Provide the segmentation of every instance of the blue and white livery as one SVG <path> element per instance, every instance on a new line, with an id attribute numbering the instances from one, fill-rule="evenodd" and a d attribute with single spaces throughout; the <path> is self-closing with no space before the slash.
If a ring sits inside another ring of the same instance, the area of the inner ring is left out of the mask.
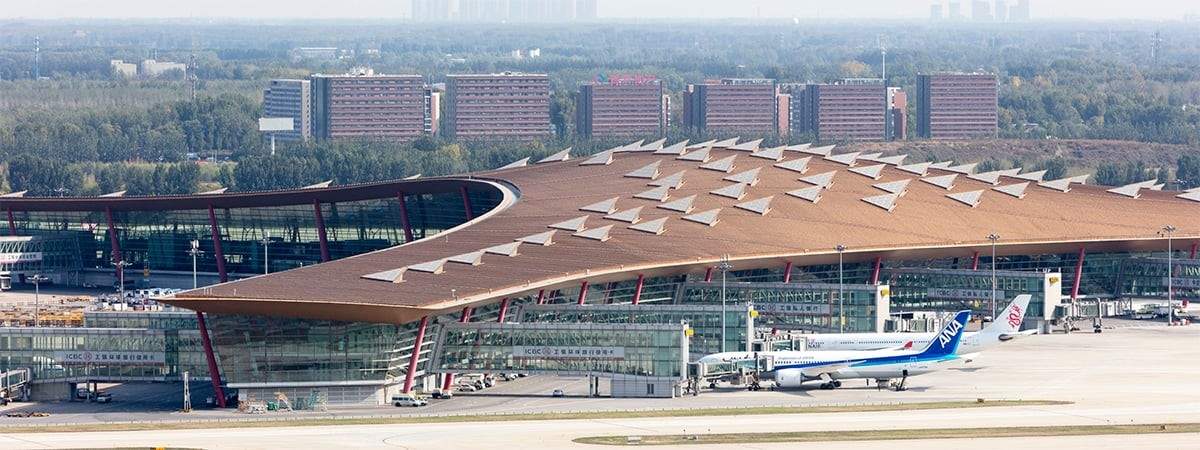
<path id="1" fill-rule="evenodd" d="M 907 377 L 931 372 L 946 367 L 944 363 L 959 359 L 957 352 L 971 314 L 968 309 L 957 313 L 954 318 L 919 351 L 890 349 L 866 351 L 808 351 L 746 352 L 728 352 L 709 355 L 699 359 L 701 364 L 733 363 L 743 365 L 747 361 L 754 362 L 767 357 L 772 362 L 766 375 L 774 375 L 776 386 L 782 388 L 796 388 L 807 382 L 820 380 L 822 389 L 832 389 L 841 386 L 841 379 L 875 379 L 882 385 L 894 379 L 902 379 L 897 388 L 902 390 Z"/>

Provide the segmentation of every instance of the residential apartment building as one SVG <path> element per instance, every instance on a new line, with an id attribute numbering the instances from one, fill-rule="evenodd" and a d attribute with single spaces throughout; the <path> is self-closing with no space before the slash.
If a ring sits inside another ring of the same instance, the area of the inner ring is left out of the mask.
<path id="1" fill-rule="evenodd" d="M 576 96 L 576 132 L 579 136 L 588 138 L 645 137 L 660 136 L 664 134 L 668 126 L 667 117 L 669 97 L 665 97 L 661 81 L 651 76 L 629 75 L 631 76 L 613 76 L 606 81 L 587 84 L 581 86 Z"/>
<path id="2" fill-rule="evenodd" d="M 378 75 L 369 70 L 362 70 L 356 73 L 340 75 L 312 75 L 311 80 L 312 98 L 311 103 L 312 135 L 321 139 L 360 137 L 387 138 L 405 140 L 415 139 L 426 132 L 431 99 L 423 77 L 419 75 Z"/>
<path id="3" fill-rule="evenodd" d="M 723 79 L 706 81 L 702 84 L 689 85 L 683 95 L 683 121 L 685 126 L 707 134 L 736 133 L 779 133 L 777 105 L 778 90 L 773 79 Z"/>
<path id="4" fill-rule="evenodd" d="M 311 102 L 311 84 L 310 80 L 288 79 L 275 79 L 270 81 L 269 87 L 264 90 L 264 117 L 273 118 L 293 118 L 293 131 L 274 132 L 275 137 L 280 140 L 293 141 L 306 141 L 312 137 Z"/>
<path id="5" fill-rule="evenodd" d="M 496 74 L 463 74 L 447 75 L 446 99 L 447 105 L 446 134 L 453 139 L 471 140 L 512 139 L 526 141 L 549 137 L 552 133 L 550 118 L 550 88 L 548 75 L 505 72 Z"/>
<path id="6" fill-rule="evenodd" d="M 887 139 L 888 99 L 887 91 L 881 79 L 848 79 L 835 84 L 790 85 L 792 111 L 792 133 L 812 133 L 818 141 L 826 142 L 847 141 L 882 141 Z"/>
<path id="7" fill-rule="evenodd" d="M 956 139 L 995 138 L 998 132 L 998 82 L 995 74 L 971 73 L 941 73 L 937 74 L 919 74 L 917 80 L 917 134 L 921 137 L 929 139 Z"/>

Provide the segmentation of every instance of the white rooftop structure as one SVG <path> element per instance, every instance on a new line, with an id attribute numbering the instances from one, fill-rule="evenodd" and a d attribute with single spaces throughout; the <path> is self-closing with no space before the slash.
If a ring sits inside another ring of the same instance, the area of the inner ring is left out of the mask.
<path id="1" fill-rule="evenodd" d="M 645 179 L 653 180 L 659 176 L 659 167 L 661 163 L 660 159 L 640 168 L 625 174 L 625 177 Z"/>
<path id="2" fill-rule="evenodd" d="M 735 183 L 709 192 L 712 194 L 733 199 L 740 200 L 745 195 L 749 184 L 743 183 Z"/>
<path id="3" fill-rule="evenodd" d="M 514 239 L 518 242 L 544 246 L 548 246 L 553 244 L 553 238 L 556 233 L 556 230 L 552 230 Z"/>
<path id="4" fill-rule="evenodd" d="M 698 195 L 692 195 L 685 197 L 670 202 L 657 205 L 658 208 L 674 211 L 686 214 L 692 211 L 694 202 Z"/>
<path id="5" fill-rule="evenodd" d="M 808 165 L 811 160 L 811 157 L 804 157 L 796 159 L 780 162 L 773 166 L 802 174 L 806 173 L 808 169 Z"/>
<path id="6" fill-rule="evenodd" d="M 676 158 L 677 160 L 699 162 L 706 162 L 710 159 L 712 147 L 706 147 L 690 152 Z"/>
<path id="7" fill-rule="evenodd" d="M 635 224 L 640 220 L 640 215 L 643 207 L 640 206 L 611 214 L 604 217 L 605 219 L 614 220 Z"/>
<path id="8" fill-rule="evenodd" d="M 548 228 L 552 228 L 575 232 L 585 229 L 587 220 L 589 216 L 586 215 L 549 225 Z"/>
<path id="9" fill-rule="evenodd" d="M 669 197 L 670 186 L 660 186 L 639 193 L 634 195 L 634 198 L 659 201 L 666 201 Z"/>
<path id="10" fill-rule="evenodd" d="M 613 227 L 613 224 L 586 230 L 574 233 L 573 236 L 604 242 L 610 238 L 609 233 Z"/>
<path id="11" fill-rule="evenodd" d="M 682 187 L 684 183 L 683 175 L 685 171 L 680 171 L 671 175 L 657 179 L 647 184 L 650 186 L 656 186 L 660 187 L 665 186 L 674 189 L 678 189 Z"/>
<path id="12" fill-rule="evenodd" d="M 821 194 L 824 188 L 820 186 L 814 186 L 793 190 L 786 193 L 787 195 L 806 200 L 813 203 L 817 203 L 821 199 Z"/>
<path id="13" fill-rule="evenodd" d="M 723 178 L 723 180 L 741 183 L 745 183 L 753 186 L 757 184 L 759 180 L 759 175 L 762 168 L 758 167 L 741 172 Z"/>
<path id="14" fill-rule="evenodd" d="M 683 220 L 689 221 L 702 224 L 709 226 L 715 226 L 719 221 L 720 208 L 717 208 L 682 217 Z"/>
<path id="15" fill-rule="evenodd" d="M 872 179 L 877 180 L 882 176 L 882 170 L 887 166 L 884 164 L 876 164 L 878 165 L 855 167 L 849 168 L 848 170 L 854 173 L 856 173 Z"/>
<path id="16" fill-rule="evenodd" d="M 901 180 L 875 184 L 872 186 L 889 193 L 903 195 L 912 179 L 903 179 Z"/>
<path id="17" fill-rule="evenodd" d="M 614 197 L 609 199 L 598 202 L 579 208 L 581 211 L 590 212 L 594 212 L 604 214 L 609 214 L 616 210 L 616 204 L 620 197 Z"/>
<path id="18" fill-rule="evenodd" d="M 830 171 L 822 173 L 808 176 L 800 178 L 799 180 L 807 183 L 816 185 L 825 188 L 829 188 L 833 183 L 833 178 L 837 171 Z"/>
<path id="19" fill-rule="evenodd" d="M 919 163 L 904 165 L 902 165 L 895 167 L 899 170 L 915 174 L 920 176 L 924 176 L 928 173 L 928 169 L 933 165 L 929 162 L 922 162 L 924 163 Z"/>
<path id="20" fill-rule="evenodd" d="M 573 148 L 569 147 L 565 149 L 550 155 L 537 161 L 537 163 L 545 163 L 566 161 L 570 159 L 570 152 Z"/>
<path id="21" fill-rule="evenodd" d="M 984 190 L 974 190 L 948 194 L 945 195 L 952 199 L 972 207 L 976 207 L 979 203 Z"/>
<path id="22" fill-rule="evenodd" d="M 733 155 L 698 166 L 702 169 L 728 173 L 732 171 L 734 167 L 734 163 L 737 155 Z"/>
<path id="23" fill-rule="evenodd" d="M 856 160 L 860 154 L 859 152 L 850 152 L 841 154 L 825 156 L 824 159 L 830 161 L 853 167 L 855 164 Z"/>
<path id="24" fill-rule="evenodd" d="M 770 203 L 774 196 L 769 196 L 749 201 L 735 204 L 734 207 L 762 215 L 766 215 L 770 210 Z"/>
<path id="25" fill-rule="evenodd" d="M 668 219 L 666 216 L 661 218 L 652 220 L 633 225 L 627 228 L 656 235 L 662 234 L 665 230 L 665 225 Z"/>
<path id="26" fill-rule="evenodd" d="M 993 190 L 1018 198 L 1023 198 L 1026 190 L 1031 183 L 1027 181 L 1019 183 L 994 187 Z"/>
<path id="27" fill-rule="evenodd" d="M 899 195 L 900 194 L 885 194 L 883 195 L 874 196 L 863 198 L 861 200 L 890 212 L 895 208 Z"/>
<path id="28" fill-rule="evenodd" d="M 501 167 L 496 170 L 503 170 L 524 167 L 528 165 L 531 158 L 529 157 L 525 157 Z"/>
<path id="29" fill-rule="evenodd" d="M 920 180 L 929 184 L 949 190 L 954 187 L 954 182 L 958 174 L 949 174 L 922 178 Z"/>

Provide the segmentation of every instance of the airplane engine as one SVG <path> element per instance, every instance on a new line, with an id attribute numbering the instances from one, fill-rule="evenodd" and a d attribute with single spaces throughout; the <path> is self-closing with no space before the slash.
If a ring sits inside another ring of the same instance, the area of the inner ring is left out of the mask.
<path id="1" fill-rule="evenodd" d="M 805 377 L 802 371 L 798 369 L 787 369 L 783 370 L 779 370 L 775 375 L 775 381 L 778 386 L 784 388 L 797 388 L 801 386 L 805 380 Z"/>

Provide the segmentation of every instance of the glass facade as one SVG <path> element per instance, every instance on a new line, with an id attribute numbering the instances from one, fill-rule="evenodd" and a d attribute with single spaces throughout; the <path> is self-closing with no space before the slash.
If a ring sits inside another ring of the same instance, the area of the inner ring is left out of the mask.
<path id="1" fill-rule="evenodd" d="M 433 365 L 435 371 L 464 373 L 481 372 L 514 372 L 592 375 L 608 374 L 681 379 L 685 377 L 689 348 L 684 325 L 633 325 L 526 323 L 517 324 L 475 323 L 455 323 L 443 326 L 438 339 L 439 347 L 435 354 Z"/>
<path id="2" fill-rule="evenodd" d="M 22 328 L 0 327 L 0 371 L 17 368 L 31 368 L 34 380 L 74 380 L 92 378 L 157 381 L 178 378 L 185 370 L 196 376 L 207 376 L 208 372 L 199 331 L 190 330 L 162 330 L 119 328 Z"/>
<path id="3" fill-rule="evenodd" d="M 208 315 L 208 327 L 225 381 L 233 386 L 250 383 L 285 383 L 331 381 L 375 381 L 383 383 L 403 375 L 414 340 L 417 323 L 402 325 L 294 319 L 260 316 Z"/>
<path id="4" fill-rule="evenodd" d="M 666 324 L 685 323 L 693 330 L 689 340 L 690 360 L 694 361 L 706 355 L 721 352 L 722 324 L 720 306 L 704 305 L 630 305 L 583 305 L 558 304 L 554 305 L 527 305 L 520 308 L 520 323 L 585 323 L 608 324 Z M 753 337 L 754 322 L 748 305 L 730 305 L 725 311 L 725 350 L 736 351 L 747 349 L 747 337 Z"/>
<path id="5" fill-rule="evenodd" d="M 241 208 L 217 208 L 214 212 L 219 231 L 226 272 L 232 277 L 262 273 L 268 255 L 271 272 L 320 263 L 322 257 L 316 209 L 313 203 Z M 150 211 L 112 211 L 112 220 L 122 260 L 130 264 L 126 270 L 127 283 L 161 271 L 190 273 L 192 269 L 191 240 L 199 240 L 202 253 L 197 258 L 197 270 L 202 273 L 218 273 L 209 211 L 205 209 Z M 330 258 L 337 259 L 395 246 L 405 242 L 399 198 L 384 198 L 319 204 Z M 110 239 L 108 213 L 101 211 L 12 211 L 12 224 L 17 236 L 54 236 L 69 243 L 67 255 L 71 260 L 64 270 L 113 269 L 113 247 Z M 414 239 L 420 239 L 464 223 L 467 218 L 461 193 L 455 191 L 435 194 L 415 194 L 406 196 L 406 207 Z M 502 193 L 491 190 L 470 190 L 469 195 L 473 218 L 486 213 L 501 203 Z M 10 235 L 9 227 L 0 227 L 0 235 Z M 271 242 L 264 252 L 264 238 Z"/>
<path id="6" fill-rule="evenodd" d="M 890 269 L 886 272 L 888 282 L 891 287 L 891 312 L 936 311 L 954 311 L 970 309 L 977 314 L 991 317 L 992 279 L 992 270 L 914 269 Z M 1062 275 L 1055 272 L 996 270 L 996 308 L 999 312 L 1017 295 L 1029 293 L 1032 297 L 1026 313 L 1028 319 L 1050 319 L 1061 299 Z"/>
<path id="7" fill-rule="evenodd" d="M 1168 258 L 1164 257 L 1145 257 L 1131 259 L 1124 265 L 1119 276 L 1120 290 L 1124 296 L 1131 298 L 1167 299 Z M 1200 301 L 1200 260 L 1172 258 L 1170 262 L 1173 268 L 1170 272 L 1174 300 Z"/>
<path id="8" fill-rule="evenodd" d="M 889 314 L 886 286 L 847 284 L 842 286 L 843 300 L 838 300 L 839 284 L 780 283 L 776 282 L 726 282 L 725 288 L 727 304 L 741 304 L 752 303 L 759 316 L 755 321 L 755 326 L 789 330 L 800 330 L 814 332 L 838 332 L 841 328 L 839 318 L 845 316 L 845 332 L 881 332 L 884 320 Z M 688 282 L 680 285 L 676 298 L 676 303 L 720 305 L 722 289 L 721 282 Z"/>
<path id="9" fill-rule="evenodd" d="M 138 328 L 158 330 L 198 330 L 198 320 L 195 312 L 183 310 L 170 312 L 139 312 L 117 311 L 85 311 L 83 318 L 84 327 L 93 328 Z"/>

